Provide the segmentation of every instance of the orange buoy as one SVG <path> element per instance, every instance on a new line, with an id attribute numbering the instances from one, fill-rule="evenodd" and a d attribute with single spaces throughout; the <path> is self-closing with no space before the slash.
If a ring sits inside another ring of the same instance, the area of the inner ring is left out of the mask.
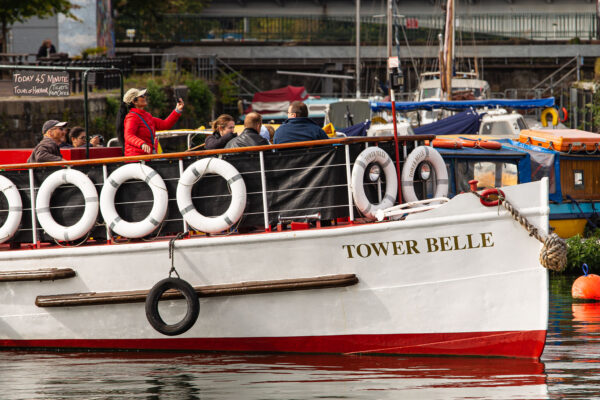
<path id="1" fill-rule="evenodd" d="M 463 147 L 477 148 L 494 150 L 498 150 L 502 148 L 502 144 L 498 142 L 491 141 L 478 139 L 479 140 L 474 140 L 460 139 L 461 143 L 462 143 Z"/>
<path id="2" fill-rule="evenodd" d="M 463 146 L 461 142 L 457 140 L 441 139 L 434 139 L 431 143 L 433 147 L 439 148 L 454 149 L 461 149 Z"/>
<path id="3" fill-rule="evenodd" d="M 600 300 L 600 276 L 593 274 L 588 274 L 588 268 L 587 264 L 583 264 L 584 275 L 576 279 L 572 286 L 572 297 L 578 299 L 589 299 Z"/>

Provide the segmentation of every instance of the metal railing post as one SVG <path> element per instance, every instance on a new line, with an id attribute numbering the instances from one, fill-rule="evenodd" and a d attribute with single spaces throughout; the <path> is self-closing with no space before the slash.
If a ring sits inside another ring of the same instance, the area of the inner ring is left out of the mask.
<path id="1" fill-rule="evenodd" d="M 268 213 L 267 189 L 266 175 L 265 171 L 264 162 L 264 151 L 260 151 L 259 154 L 260 169 L 261 177 L 261 187 L 263 207 L 263 213 L 265 230 L 269 230 L 270 228 Z"/>
<path id="2" fill-rule="evenodd" d="M 31 214 L 32 234 L 32 241 L 35 246 L 38 242 L 37 231 L 37 226 L 35 206 L 35 193 L 34 178 L 33 169 L 30 168 L 28 171 L 29 175 L 30 195 Z"/>
<path id="3" fill-rule="evenodd" d="M 108 177 L 107 166 L 108 165 L 104 164 L 102 165 L 103 181 L 103 186 L 107 181 Z M 109 226 L 105 221 L 105 225 L 107 237 L 107 242 L 112 243 L 112 236 L 111 231 Z"/>
<path id="4" fill-rule="evenodd" d="M 178 166 L 179 164 L 179 177 L 180 179 L 183 174 L 184 170 L 183 159 L 179 159 Z M 189 231 L 189 227 L 186 221 L 185 222 L 185 218 L 183 218 L 183 229 L 185 233 L 188 233 Z"/>
<path id="5" fill-rule="evenodd" d="M 347 189 L 348 197 L 349 215 L 350 221 L 354 221 L 354 216 L 352 190 L 352 183 L 351 174 L 350 159 L 349 146 L 344 144 L 345 152 L 346 173 L 347 177 Z"/>

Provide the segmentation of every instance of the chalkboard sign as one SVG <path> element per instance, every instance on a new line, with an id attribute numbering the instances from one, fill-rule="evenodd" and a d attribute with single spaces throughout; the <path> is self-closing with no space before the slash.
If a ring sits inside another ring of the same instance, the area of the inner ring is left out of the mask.
<path id="1" fill-rule="evenodd" d="M 66 97 L 70 95 L 70 87 L 69 74 L 65 71 L 53 72 L 25 70 L 23 71 L 17 71 L 13 72 L 13 95 L 22 96 L 57 97 Z"/>

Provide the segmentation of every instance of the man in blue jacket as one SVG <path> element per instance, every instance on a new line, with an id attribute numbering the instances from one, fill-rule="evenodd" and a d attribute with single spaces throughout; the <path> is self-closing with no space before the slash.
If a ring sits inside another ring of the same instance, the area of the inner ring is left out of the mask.
<path id="1" fill-rule="evenodd" d="M 305 141 L 327 139 L 329 138 L 323 129 L 308 117 L 308 109 L 306 105 L 299 101 L 293 101 L 288 108 L 288 118 L 275 132 L 273 140 L 275 144 L 289 143 Z"/>

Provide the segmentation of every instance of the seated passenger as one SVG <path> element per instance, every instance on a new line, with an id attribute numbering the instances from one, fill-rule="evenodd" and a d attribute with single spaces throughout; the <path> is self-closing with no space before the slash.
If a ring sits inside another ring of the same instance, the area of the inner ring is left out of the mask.
<path id="1" fill-rule="evenodd" d="M 66 142 L 60 145 L 60 147 L 74 148 L 79 147 L 85 147 L 87 140 L 87 135 L 84 127 L 77 126 L 70 129 L 68 133 L 68 136 L 70 140 L 70 143 Z M 90 147 L 102 147 L 102 139 L 101 135 L 96 135 L 90 139 Z"/>
<path id="2" fill-rule="evenodd" d="M 58 161 L 64 161 L 59 149 L 59 146 L 64 140 L 66 132 L 65 127 L 68 123 L 55 120 L 48 120 L 43 125 L 42 130 L 43 138 L 34 149 L 27 161 L 29 163 L 34 163 Z"/>
<path id="3" fill-rule="evenodd" d="M 306 105 L 299 101 L 293 101 L 288 108 L 288 119 L 274 132 L 274 144 L 289 143 L 314 140 L 329 139 L 326 133 L 312 120 L 308 116 L 308 109 Z"/>
<path id="4" fill-rule="evenodd" d="M 219 149 L 224 148 L 227 143 L 232 139 L 236 137 L 234 130 L 235 126 L 235 122 L 233 117 L 227 114 L 221 114 L 213 123 L 213 134 L 205 139 L 205 150 Z"/>
<path id="5" fill-rule="evenodd" d="M 225 147 L 226 148 L 245 147 L 254 146 L 269 145 L 269 142 L 259 135 L 262 124 L 262 119 L 261 115 L 255 112 L 251 112 L 246 117 L 244 123 L 245 130 L 235 138 L 229 141 Z"/>

